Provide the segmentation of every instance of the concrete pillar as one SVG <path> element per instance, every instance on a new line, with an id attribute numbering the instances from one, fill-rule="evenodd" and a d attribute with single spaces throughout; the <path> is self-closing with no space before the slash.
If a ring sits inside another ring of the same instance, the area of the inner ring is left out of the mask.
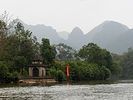
<path id="1" fill-rule="evenodd" d="M 45 68 L 41 67 L 39 69 L 39 77 L 43 77 L 46 76 L 46 72 Z"/>
<path id="2" fill-rule="evenodd" d="M 32 77 L 33 75 L 32 69 L 34 68 L 30 67 L 29 68 L 29 77 Z"/>

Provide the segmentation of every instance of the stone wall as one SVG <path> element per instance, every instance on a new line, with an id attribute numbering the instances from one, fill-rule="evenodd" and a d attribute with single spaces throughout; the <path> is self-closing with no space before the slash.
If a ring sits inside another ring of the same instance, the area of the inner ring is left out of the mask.
<path id="1" fill-rule="evenodd" d="M 30 78 L 32 79 L 28 78 L 30 79 L 20 79 L 19 82 L 20 84 L 25 85 L 40 85 L 38 84 L 43 85 L 48 85 L 57 83 L 58 82 L 54 80 L 56 79 L 47 79 L 43 78 L 45 79 L 40 78 L 34 79 Z"/>

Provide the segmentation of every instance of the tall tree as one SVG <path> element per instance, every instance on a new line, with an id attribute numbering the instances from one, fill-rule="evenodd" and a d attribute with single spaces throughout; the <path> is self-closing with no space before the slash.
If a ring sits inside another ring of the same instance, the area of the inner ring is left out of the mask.
<path id="1" fill-rule="evenodd" d="M 2 20 L 0 20 L 0 60 L 2 60 L 4 56 L 7 52 L 6 51 L 6 45 L 7 39 L 6 41 L 7 35 L 7 27 L 6 23 Z"/>
<path id="2" fill-rule="evenodd" d="M 96 63 L 96 64 L 105 66 L 110 69 L 111 69 L 112 64 L 113 62 L 112 57 L 110 53 L 111 52 L 109 52 L 105 49 L 100 48 L 100 47 L 93 43 L 89 43 L 88 45 L 83 46 L 83 48 L 81 48 L 79 52 L 79 56 L 86 61 L 90 63 Z"/>
<path id="3" fill-rule="evenodd" d="M 122 58 L 124 59 L 122 60 L 121 61 L 121 65 L 123 69 L 122 74 L 122 78 L 127 79 L 132 79 L 133 77 L 133 49 L 129 48 L 131 49 L 128 49 L 128 52 L 124 54 L 123 54 Z"/>
<path id="4" fill-rule="evenodd" d="M 76 50 L 73 49 L 73 48 L 62 43 L 61 43 L 57 45 L 55 45 L 55 47 L 57 52 L 56 57 L 56 59 L 64 61 L 71 60 L 75 60 L 76 58 Z"/>
<path id="5" fill-rule="evenodd" d="M 52 64 L 55 58 L 56 52 L 54 47 L 50 46 L 50 44 L 49 39 L 44 38 L 42 39 L 41 50 L 41 54 L 43 58 L 44 63 L 48 64 L 48 65 Z"/>
<path id="6" fill-rule="evenodd" d="M 32 34 L 29 30 L 25 30 L 23 25 L 22 24 L 18 22 L 15 28 L 15 33 L 8 36 L 8 59 L 12 61 L 14 63 L 13 65 L 14 69 L 15 67 L 17 71 L 21 72 L 23 68 L 24 67 L 28 65 L 30 62 L 31 64 L 31 61 L 35 53 L 34 50 L 34 44 L 32 36 Z"/>

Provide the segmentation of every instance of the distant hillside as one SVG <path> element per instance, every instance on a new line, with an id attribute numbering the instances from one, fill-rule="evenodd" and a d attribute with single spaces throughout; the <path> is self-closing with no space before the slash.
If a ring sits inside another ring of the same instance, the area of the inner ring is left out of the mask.
<path id="1" fill-rule="evenodd" d="M 128 30 L 118 37 L 111 43 L 113 44 L 110 44 L 108 48 L 111 50 L 113 51 L 111 52 L 121 53 L 125 52 L 129 49 L 128 48 L 132 47 L 133 49 L 133 29 L 130 29 Z"/>
<path id="2" fill-rule="evenodd" d="M 65 40 L 67 40 L 70 33 L 65 31 L 61 31 L 63 32 L 58 32 L 58 35 Z"/>
<path id="3" fill-rule="evenodd" d="M 30 30 L 34 33 L 32 34 L 37 37 L 40 42 L 42 38 L 46 38 L 50 39 L 51 43 L 54 44 L 64 43 L 76 49 L 80 49 L 82 46 L 87 44 L 91 42 L 95 43 L 102 47 L 103 48 L 105 48 L 110 51 L 114 53 L 122 53 L 127 51 L 129 49 L 127 48 L 133 47 L 133 38 L 132 40 L 133 34 L 133 29 L 129 29 L 127 26 L 117 22 L 111 21 L 106 21 L 96 27 L 86 34 L 84 34 L 82 30 L 80 28 L 76 27 L 73 29 L 71 33 L 65 32 L 66 31 L 61 32 L 57 32 L 56 29 L 55 29 L 50 26 L 46 26 L 41 24 L 35 25 L 28 25 L 20 21 L 24 24 L 25 28 Z"/>
<path id="4" fill-rule="evenodd" d="M 116 41 L 120 36 L 121 38 L 121 35 L 125 34 L 125 32 L 127 32 L 129 30 L 127 26 L 124 25 L 117 22 L 111 21 L 105 21 L 105 22 L 94 28 L 93 30 L 86 34 L 86 38 L 88 38 L 85 40 L 90 41 L 96 43 L 100 46 L 104 48 L 106 48 L 111 51 L 116 53 L 120 53 L 125 51 L 124 49 L 120 51 L 121 50 L 117 50 L 118 48 L 120 49 L 119 46 L 116 47 L 113 45 L 117 43 L 114 43 L 115 40 L 120 46 L 122 42 Z"/>
<path id="5" fill-rule="evenodd" d="M 89 33 L 88 32 L 86 36 L 89 40 L 90 38 L 92 42 L 96 43 L 101 46 L 103 47 L 107 47 L 108 45 L 109 44 L 115 40 L 115 38 L 116 38 L 123 34 L 123 32 L 127 31 L 128 30 L 128 26 L 127 28 L 126 26 L 116 22 L 112 21 L 105 21 L 105 22 L 101 24 L 96 27 L 91 31 Z"/>
<path id="6" fill-rule="evenodd" d="M 58 32 L 57 34 L 56 30 L 49 26 L 41 25 L 37 24 L 39 25 L 26 25 L 26 28 L 31 30 L 33 33 L 33 35 L 37 36 L 37 37 L 40 42 L 42 38 L 46 38 L 50 39 L 51 43 L 54 44 L 59 43 L 63 41 L 63 39 L 59 37 Z"/>
<path id="7" fill-rule="evenodd" d="M 58 34 L 56 30 L 57 29 L 52 28 L 54 27 L 44 25 L 42 24 L 33 25 L 29 25 L 25 23 L 19 19 L 16 19 L 16 22 L 21 22 L 24 26 L 24 27 L 32 32 L 34 36 L 36 36 L 39 42 L 41 42 L 42 37 L 43 38 L 47 38 L 51 40 L 49 41 L 53 44 L 57 44 L 61 42 L 64 42 L 64 38 L 63 40 Z"/>
<path id="8" fill-rule="evenodd" d="M 68 37 L 67 42 L 67 44 L 73 47 L 74 48 L 78 49 L 82 47 L 85 43 L 84 44 L 85 36 L 83 32 L 80 28 L 76 27 L 72 30 L 72 31 Z"/>

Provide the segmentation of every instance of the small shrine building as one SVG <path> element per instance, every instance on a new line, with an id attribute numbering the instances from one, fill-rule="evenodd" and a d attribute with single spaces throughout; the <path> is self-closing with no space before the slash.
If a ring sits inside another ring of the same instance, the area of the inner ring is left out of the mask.
<path id="1" fill-rule="evenodd" d="M 44 78 L 46 75 L 46 65 L 43 64 L 43 61 L 41 57 L 36 57 L 32 60 L 32 64 L 28 66 L 29 68 L 29 77 L 33 78 L 31 77 L 35 78 L 34 77 L 40 78 Z"/>

